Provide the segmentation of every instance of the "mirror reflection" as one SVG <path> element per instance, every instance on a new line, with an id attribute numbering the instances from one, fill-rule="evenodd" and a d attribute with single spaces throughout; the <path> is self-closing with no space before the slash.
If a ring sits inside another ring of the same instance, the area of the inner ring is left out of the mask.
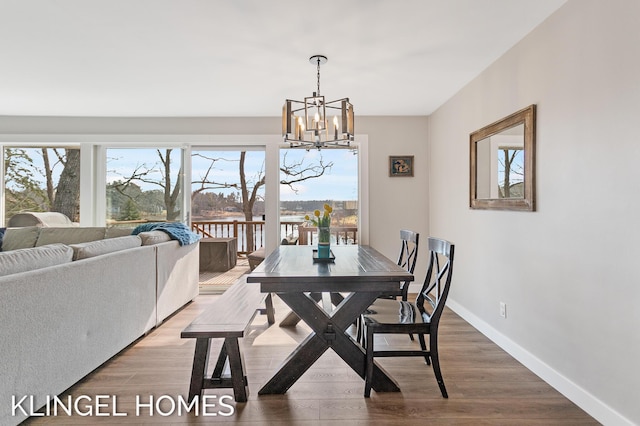
<path id="1" fill-rule="evenodd" d="M 524 198 L 524 123 L 516 126 L 481 140 L 477 142 L 477 157 L 478 161 L 477 176 L 477 198 L 486 199 L 515 198 Z"/>
<path id="2" fill-rule="evenodd" d="M 534 174 L 535 128 L 535 104 L 523 109 L 470 134 L 470 205 L 472 209 L 522 210 L 535 211 L 535 178 Z"/>

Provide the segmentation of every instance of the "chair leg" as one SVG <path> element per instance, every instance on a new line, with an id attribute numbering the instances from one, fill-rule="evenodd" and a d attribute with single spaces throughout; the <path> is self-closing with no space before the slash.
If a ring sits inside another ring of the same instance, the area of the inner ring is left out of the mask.
<path id="1" fill-rule="evenodd" d="M 426 344 L 424 336 L 424 334 L 418 334 L 418 336 L 420 344 L 422 351 L 427 351 Z M 430 357 L 429 354 L 425 353 L 424 355 L 425 361 L 427 365 L 431 365 Z"/>
<path id="2" fill-rule="evenodd" d="M 430 334 L 430 349 L 431 357 L 433 364 L 433 369 L 435 376 L 443 397 L 448 399 L 448 394 L 446 390 L 445 386 L 441 372 L 439 361 L 437 342 L 437 334 Z"/>
<path id="3" fill-rule="evenodd" d="M 373 347 L 374 343 L 373 332 L 370 327 L 365 327 L 366 335 L 365 339 L 366 351 L 366 359 L 365 378 L 365 382 L 364 397 L 370 397 L 373 376 L 374 366 L 373 362 L 374 358 L 373 353 L 374 348 Z"/>

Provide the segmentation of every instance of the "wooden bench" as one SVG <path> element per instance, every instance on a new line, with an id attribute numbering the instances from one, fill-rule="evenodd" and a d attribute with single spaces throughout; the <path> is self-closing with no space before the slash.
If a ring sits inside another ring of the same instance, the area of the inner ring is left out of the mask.
<path id="1" fill-rule="evenodd" d="M 190 403 L 195 398 L 201 396 L 204 389 L 223 388 L 233 388 L 235 400 L 239 402 L 246 402 L 248 394 L 248 383 L 245 374 L 244 362 L 240 349 L 238 339 L 244 336 L 257 312 L 266 313 L 269 325 L 274 323 L 274 312 L 270 293 L 260 293 L 260 286 L 255 284 L 248 284 L 243 280 L 239 280 L 222 294 L 206 311 L 201 314 L 188 326 L 181 333 L 181 338 L 196 338 L 196 344 L 188 398 Z M 207 378 L 207 369 L 209 358 L 211 338 L 225 338 L 211 377 Z M 223 375 L 227 361 L 231 376 Z M 262 308 L 264 302 L 266 308 Z"/>

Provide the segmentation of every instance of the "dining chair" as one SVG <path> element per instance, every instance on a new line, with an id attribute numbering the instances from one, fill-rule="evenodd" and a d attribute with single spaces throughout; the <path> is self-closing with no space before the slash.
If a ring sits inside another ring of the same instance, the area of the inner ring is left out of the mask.
<path id="1" fill-rule="evenodd" d="M 397 264 L 410 273 L 413 274 L 416 265 L 419 245 L 419 233 L 409 230 L 400 230 L 401 248 Z M 400 296 L 403 301 L 407 301 L 408 294 L 409 282 L 402 282 L 400 293 L 391 295 L 391 297 L 395 299 Z"/>
<path id="2" fill-rule="evenodd" d="M 419 356 L 424 357 L 427 365 L 432 365 L 436 379 L 443 397 L 448 398 L 447 393 L 441 372 L 438 351 L 438 333 L 439 323 L 450 288 L 453 267 L 454 253 L 454 245 L 448 241 L 436 238 L 428 238 L 429 263 L 426 277 L 420 292 L 414 303 L 403 300 L 395 300 L 383 299 L 377 300 L 362 317 L 362 323 L 364 330 L 364 343 L 366 354 L 365 387 L 364 396 L 370 397 L 375 357 L 398 357 Z M 374 350 L 374 335 L 379 334 L 408 334 L 417 334 L 421 349 L 400 349 Z M 429 347 L 427 348 L 425 338 L 429 334 Z"/>
<path id="3" fill-rule="evenodd" d="M 401 246 L 397 264 L 410 273 L 413 274 L 416 266 L 419 243 L 419 233 L 409 230 L 400 230 L 400 234 Z M 380 299 L 396 299 L 399 297 L 406 302 L 408 295 L 408 290 L 410 282 L 401 282 L 400 290 L 397 292 L 387 293 L 378 297 Z M 362 326 L 359 318 L 356 324 L 356 338 L 359 343 L 362 343 L 363 337 Z M 414 337 L 410 334 L 411 341 Z"/>

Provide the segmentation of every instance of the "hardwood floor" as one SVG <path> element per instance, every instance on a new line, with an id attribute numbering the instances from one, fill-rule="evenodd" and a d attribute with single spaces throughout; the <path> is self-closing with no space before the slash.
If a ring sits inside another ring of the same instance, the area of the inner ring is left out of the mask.
<path id="1" fill-rule="evenodd" d="M 241 341 L 250 389 L 249 402 L 236 404 L 233 398 L 211 399 L 208 413 L 218 416 L 206 416 L 189 413 L 162 415 L 171 411 L 171 403 L 187 396 L 195 339 L 180 339 L 180 332 L 218 296 L 202 294 L 192 303 L 64 393 L 60 398 L 86 396 L 95 401 L 97 395 L 109 396 L 100 412 L 111 415 L 101 416 L 63 415 L 31 418 L 24 423 L 29 425 L 52 424 L 170 424 L 174 425 L 221 422 L 234 422 L 255 425 L 289 424 L 302 425 L 352 424 L 359 425 L 460 425 L 586 425 L 599 423 L 520 364 L 455 314 L 447 309 L 441 323 L 440 338 L 441 364 L 450 399 L 442 399 L 430 367 L 418 358 L 395 358 L 381 359 L 380 364 L 396 379 L 402 390 L 398 393 L 372 393 L 370 400 L 363 397 L 364 382 L 333 352 L 327 351 L 306 374 L 284 395 L 258 396 L 258 390 L 280 363 L 308 333 L 309 329 L 303 323 L 294 328 L 267 327 L 266 316 L 256 316 L 249 336 Z M 136 415 L 136 397 L 148 404 L 152 394 L 154 401 L 162 400 L 158 410 L 143 407 L 140 415 Z M 404 336 L 398 336 L 388 341 L 381 339 L 378 344 L 418 345 Z M 276 296 L 274 300 L 277 322 L 289 311 Z M 206 390 L 206 395 L 232 395 L 231 389 Z M 213 341 L 211 353 L 216 353 L 222 342 Z M 213 354 L 210 361 L 216 362 Z"/>

